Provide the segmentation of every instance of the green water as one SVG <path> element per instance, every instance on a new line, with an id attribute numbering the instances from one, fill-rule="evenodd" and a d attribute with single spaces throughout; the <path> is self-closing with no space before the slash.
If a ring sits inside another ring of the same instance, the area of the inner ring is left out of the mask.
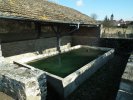
<path id="1" fill-rule="evenodd" d="M 81 48 L 82 49 L 75 50 L 65 53 L 51 57 L 44 59 L 33 62 L 27 63 L 27 64 L 37 68 L 48 72 L 61 77 L 63 78 L 75 71 L 87 64 L 91 61 L 98 57 L 99 56 L 105 53 L 105 51 L 102 51 L 93 49 L 89 49 Z"/>

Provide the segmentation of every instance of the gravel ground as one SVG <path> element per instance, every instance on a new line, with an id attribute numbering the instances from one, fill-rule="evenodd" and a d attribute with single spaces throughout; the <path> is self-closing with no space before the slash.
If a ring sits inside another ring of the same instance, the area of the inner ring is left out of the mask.
<path id="1" fill-rule="evenodd" d="M 128 60 L 129 56 L 130 55 L 119 55 L 117 54 L 107 63 L 100 69 L 90 78 L 85 81 L 76 91 L 69 96 L 66 100 L 115 100 L 117 92 L 118 88 L 119 90 L 119 85 L 121 78 L 121 76 L 124 70 Z M 48 83 L 48 93 L 47 100 L 63 100 L 59 98 L 58 94 L 54 91 Z"/>

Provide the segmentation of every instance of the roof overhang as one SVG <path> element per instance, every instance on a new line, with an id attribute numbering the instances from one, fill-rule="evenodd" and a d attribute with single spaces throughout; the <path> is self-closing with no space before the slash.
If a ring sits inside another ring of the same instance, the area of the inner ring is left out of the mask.
<path id="1" fill-rule="evenodd" d="M 70 24 L 75 25 L 80 24 L 81 27 L 81 25 L 84 26 L 96 26 L 99 24 L 85 24 L 82 22 L 83 23 L 79 22 L 72 22 L 60 20 L 48 20 L 44 19 L 46 20 L 43 20 L 39 19 L 41 20 L 34 18 L 30 18 L 32 17 L 28 18 L 30 17 L 18 16 L 11 15 L 7 13 L 5 14 L 0 11 L 0 19 L 4 19 L 15 20 L 27 21 L 40 22 L 45 23 L 49 23 L 54 24 L 52 23 L 57 24 Z M 91 23 L 91 22 L 90 21 L 90 23 Z"/>

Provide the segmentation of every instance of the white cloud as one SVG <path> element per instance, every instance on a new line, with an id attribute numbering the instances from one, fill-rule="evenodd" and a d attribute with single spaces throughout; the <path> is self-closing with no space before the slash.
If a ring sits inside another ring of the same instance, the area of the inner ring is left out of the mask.
<path id="1" fill-rule="evenodd" d="M 77 0 L 76 5 L 79 6 L 83 6 L 83 0 Z"/>

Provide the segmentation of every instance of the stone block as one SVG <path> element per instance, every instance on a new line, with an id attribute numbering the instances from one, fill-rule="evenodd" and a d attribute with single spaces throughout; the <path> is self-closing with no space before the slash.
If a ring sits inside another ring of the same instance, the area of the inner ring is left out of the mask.
<path id="1" fill-rule="evenodd" d="M 46 77 L 43 71 L 35 69 L 36 70 L 26 69 L 28 68 L 23 68 L 14 64 L 5 64 L 7 65 L 3 65 L 3 67 L 0 67 L 0 91 L 8 95 L 14 99 L 17 100 L 46 100 L 47 89 L 46 84 Z"/>

